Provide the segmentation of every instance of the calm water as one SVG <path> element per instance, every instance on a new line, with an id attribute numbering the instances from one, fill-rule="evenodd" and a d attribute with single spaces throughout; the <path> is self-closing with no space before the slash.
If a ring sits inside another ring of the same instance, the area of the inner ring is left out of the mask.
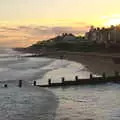
<path id="1" fill-rule="evenodd" d="M 120 85 L 118 84 L 92 85 L 82 86 L 63 88 L 46 89 L 33 87 L 32 84 L 33 80 L 37 80 L 37 84 L 42 84 L 47 83 L 48 78 L 52 78 L 52 82 L 60 81 L 63 76 L 68 80 L 73 80 L 76 75 L 83 78 L 89 77 L 90 72 L 84 65 L 64 60 L 59 60 L 44 58 L 33 58 L 19 57 L 22 56 L 20 53 L 15 52 L 10 49 L 0 49 L 0 79 L 2 82 L 0 85 L 0 120 L 120 120 Z M 18 88 L 17 85 L 20 79 L 24 80 L 23 83 L 23 88 Z M 3 86 L 4 82 L 8 84 L 8 88 L 4 88 Z"/>

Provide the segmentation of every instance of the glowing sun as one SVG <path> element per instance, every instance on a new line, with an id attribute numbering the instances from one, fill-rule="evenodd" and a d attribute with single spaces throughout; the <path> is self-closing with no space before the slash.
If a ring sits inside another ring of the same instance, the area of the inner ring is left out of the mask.
<path id="1" fill-rule="evenodd" d="M 112 18 L 108 20 L 107 21 L 105 24 L 105 26 L 108 26 L 115 25 L 113 26 L 118 25 L 120 24 L 120 17 L 118 18 Z"/>

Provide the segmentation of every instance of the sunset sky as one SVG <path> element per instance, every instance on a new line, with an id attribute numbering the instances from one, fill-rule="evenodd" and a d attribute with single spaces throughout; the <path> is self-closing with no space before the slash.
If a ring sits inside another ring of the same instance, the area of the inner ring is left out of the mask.
<path id="1" fill-rule="evenodd" d="M 72 33 L 77 35 L 85 33 L 91 25 L 98 26 L 106 26 L 118 24 L 120 23 L 120 0 L 0 0 L 0 46 L 8 46 L 12 47 L 17 46 L 28 46 L 37 41 L 41 40 L 45 40 L 49 38 L 64 32 Z"/>

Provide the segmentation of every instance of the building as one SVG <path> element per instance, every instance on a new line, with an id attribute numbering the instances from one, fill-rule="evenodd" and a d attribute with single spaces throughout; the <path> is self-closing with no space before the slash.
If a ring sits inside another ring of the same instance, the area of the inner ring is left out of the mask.
<path id="1" fill-rule="evenodd" d="M 116 44 L 120 43 L 120 25 L 118 26 L 112 26 L 109 28 L 95 28 L 92 26 L 89 31 L 89 32 L 86 33 L 85 37 L 89 40 L 93 41 L 99 44 L 100 44 L 104 43 L 106 46 L 112 44 Z"/>

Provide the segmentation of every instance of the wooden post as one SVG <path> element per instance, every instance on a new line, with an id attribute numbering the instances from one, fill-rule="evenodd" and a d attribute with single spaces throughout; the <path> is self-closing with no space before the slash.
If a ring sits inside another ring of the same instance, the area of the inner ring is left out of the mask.
<path id="1" fill-rule="evenodd" d="M 48 79 L 48 85 L 51 85 L 51 79 Z"/>
<path id="2" fill-rule="evenodd" d="M 21 89 L 22 85 L 22 80 L 19 80 L 18 88 L 19 86 Z"/>
<path id="3" fill-rule="evenodd" d="M 119 82 L 120 81 L 119 78 L 119 72 L 115 71 L 115 82 Z"/>
<path id="4" fill-rule="evenodd" d="M 33 84 L 34 84 L 35 87 L 36 85 L 36 81 L 35 80 Z"/>
<path id="5" fill-rule="evenodd" d="M 76 77 L 75 75 L 75 80 L 78 81 L 79 80 L 77 75 Z"/>
<path id="6" fill-rule="evenodd" d="M 62 84 L 64 84 L 65 78 L 63 77 L 60 79 L 62 80 Z"/>
<path id="7" fill-rule="evenodd" d="M 6 84 L 4 84 L 4 87 L 7 88 L 9 86 Z"/>
<path id="8" fill-rule="evenodd" d="M 102 75 L 103 79 L 106 79 L 106 73 L 104 71 Z"/>
<path id="9" fill-rule="evenodd" d="M 119 77 L 119 72 L 115 71 L 115 77 Z"/>
<path id="10" fill-rule="evenodd" d="M 90 75 L 90 80 L 94 79 L 93 78 L 93 75 L 91 73 Z"/>

